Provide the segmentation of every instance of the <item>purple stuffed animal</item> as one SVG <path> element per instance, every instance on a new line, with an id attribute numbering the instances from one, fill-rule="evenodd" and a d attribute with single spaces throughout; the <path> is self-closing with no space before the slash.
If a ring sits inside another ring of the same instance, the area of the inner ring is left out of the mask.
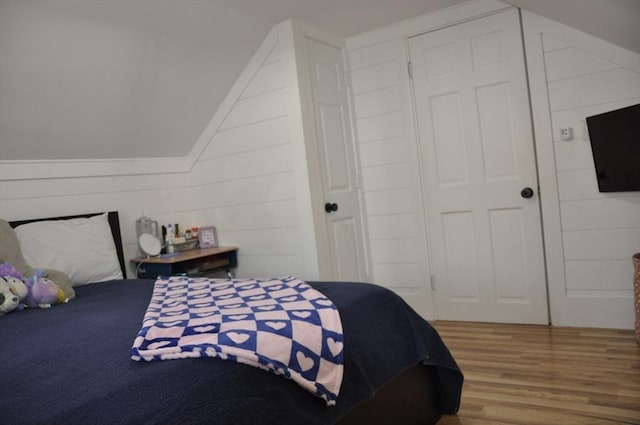
<path id="1" fill-rule="evenodd" d="M 10 263 L 0 260 L 0 276 L 11 276 L 24 282 L 26 280 L 24 276 Z"/>
<path id="2" fill-rule="evenodd" d="M 26 303 L 29 307 L 36 308 L 47 308 L 64 300 L 64 292 L 52 281 L 44 277 L 44 270 L 37 270 L 35 274 L 27 280 L 26 284 L 28 288 L 29 292 L 27 296 Z"/>

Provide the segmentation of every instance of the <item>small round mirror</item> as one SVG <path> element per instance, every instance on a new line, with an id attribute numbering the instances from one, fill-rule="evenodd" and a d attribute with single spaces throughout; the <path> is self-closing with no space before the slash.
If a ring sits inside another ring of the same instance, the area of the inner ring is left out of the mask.
<path id="1" fill-rule="evenodd" d="M 148 256 L 159 256 L 161 249 L 161 244 L 159 239 L 155 236 L 148 233 L 144 233 L 140 235 L 138 242 L 139 242 L 139 246 L 143 253 Z"/>

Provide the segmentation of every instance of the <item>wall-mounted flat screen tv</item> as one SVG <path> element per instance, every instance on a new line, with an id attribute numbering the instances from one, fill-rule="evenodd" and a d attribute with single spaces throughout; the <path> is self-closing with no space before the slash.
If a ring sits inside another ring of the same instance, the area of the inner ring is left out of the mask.
<path id="1" fill-rule="evenodd" d="M 594 161 L 599 190 L 601 192 L 640 191 L 640 104 L 635 105 L 588 117 L 586 119 Z"/>

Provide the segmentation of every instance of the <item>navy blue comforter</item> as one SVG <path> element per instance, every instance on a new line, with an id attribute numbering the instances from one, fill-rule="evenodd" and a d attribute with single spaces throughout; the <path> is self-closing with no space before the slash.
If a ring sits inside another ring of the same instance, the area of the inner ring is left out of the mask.
<path id="1" fill-rule="evenodd" d="M 345 375 L 336 407 L 327 407 L 324 402 L 283 377 L 253 367 L 211 358 L 187 359 L 153 362 L 135 362 L 130 359 L 130 350 L 151 296 L 153 280 L 124 280 L 101 283 L 77 288 L 77 300 L 50 309 L 13 312 L 0 318 L 0 359 L 2 382 L 0 386 L 0 422 L 10 424 L 217 424 L 224 425 L 297 424 L 331 424 L 357 404 L 373 396 L 374 392 L 405 370 L 421 362 L 438 367 L 440 408 L 443 413 L 454 413 L 458 409 L 463 376 L 435 330 L 389 290 L 372 284 L 319 282 L 310 284 L 335 302 L 341 314 L 345 343 Z"/>

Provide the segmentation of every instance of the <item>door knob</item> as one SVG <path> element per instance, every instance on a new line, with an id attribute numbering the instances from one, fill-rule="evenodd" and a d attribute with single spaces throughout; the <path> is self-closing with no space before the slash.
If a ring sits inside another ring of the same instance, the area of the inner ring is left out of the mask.
<path id="1" fill-rule="evenodd" d="M 522 189 L 520 193 L 523 198 L 529 198 L 533 197 L 534 193 L 533 189 L 529 187 L 524 187 L 526 188 Z"/>
<path id="2" fill-rule="evenodd" d="M 325 205 L 325 211 L 328 213 L 338 211 L 338 205 L 335 203 L 328 203 L 328 201 Z"/>

